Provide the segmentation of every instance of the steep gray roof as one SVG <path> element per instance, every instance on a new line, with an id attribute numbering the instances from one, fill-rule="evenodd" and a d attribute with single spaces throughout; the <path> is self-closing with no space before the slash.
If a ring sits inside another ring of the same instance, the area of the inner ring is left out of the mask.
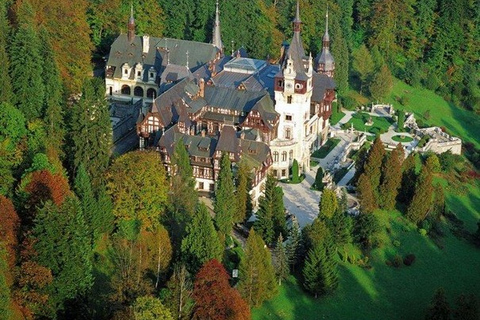
<path id="1" fill-rule="evenodd" d="M 334 90 L 336 85 L 333 79 L 324 74 L 313 73 L 313 89 L 311 101 L 319 103 L 322 102 L 324 98 L 325 93 L 327 89 Z"/>
<path id="2" fill-rule="evenodd" d="M 235 110 L 239 112 L 244 112 L 248 113 L 250 111 L 257 101 L 267 94 L 264 90 L 264 92 L 249 91 L 232 89 L 228 88 L 224 88 L 212 86 L 205 86 L 205 99 L 208 105 L 215 107 L 223 108 L 231 110 Z"/>
<path id="3" fill-rule="evenodd" d="M 206 63 L 215 59 L 217 54 L 218 50 L 213 44 L 210 44 L 193 41 L 165 38 L 161 38 L 156 45 L 160 56 L 162 65 L 166 66 L 168 63 L 183 66 L 187 66 L 187 51 L 188 53 L 188 67 L 193 71 L 194 71 Z"/>

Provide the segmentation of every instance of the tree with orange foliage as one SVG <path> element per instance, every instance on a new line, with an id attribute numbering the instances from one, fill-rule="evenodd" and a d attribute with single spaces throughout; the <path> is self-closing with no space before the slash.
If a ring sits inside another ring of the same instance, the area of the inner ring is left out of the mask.
<path id="1" fill-rule="evenodd" d="M 229 281 L 229 276 L 223 266 L 216 259 L 212 259 L 204 265 L 196 275 L 196 279 L 194 284 L 193 297 L 196 303 L 194 311 L 193 319 L 202 319 L 221 320 L 225 319 L 240 320 L 245 320 L 250 319 L 250 310 L 248 305 L 241 297 L 238 291 L 230 286 Z"/>
<path id="2" fill-rule="evenodd" d="M 20 220 L 10 199 L 0 195 L 0 242 L 4 242 L 7 253 L 7 261 L 9 269 L 12 270 L 15 265 L 16 261 L 16 255 L 18 243 L 18 233 L 20 226 Z"/>

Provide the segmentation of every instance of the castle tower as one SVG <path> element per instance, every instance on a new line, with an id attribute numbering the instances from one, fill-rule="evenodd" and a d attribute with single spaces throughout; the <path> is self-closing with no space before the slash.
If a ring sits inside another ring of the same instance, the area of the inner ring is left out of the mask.
<path id="1" fill-rule="evenodd" d="M 133 14 L 133 3 L 131 6 L 131 15 L 128 24 L 128 31 L 127 35 L 129 43 L 133 42 L 133 41 L 135 37 L 135 22 Z"/>
<path id="2" fill-rule="evenodd" d="M 221 38 L 220 26 L 219 11 L 219 4 L 218 0 L 216 2 L 216 13 L 214 25 L 213 34 L 212 44 L 216 47 L 222 52 L 223 52 L 223 44 Z"/>
<path id="3" fill-rule="evenodd" d="M 285 48 L 283 61 L 281 62 L 280 71 L 276 74 L 274 90 L 275 98 L 275 110 L 280 114 L 280 118 L 277 133 L 277 137 L 272 142 L 271 146 L 274 163 L 273 166 L 273 174 L 280 178 L 288 178 L 288 170 L 295 158 L 304 170 L 309 167 L 310 151 L 311 143 L 308 141 L 307 136 L 312 137 L 310 126 L 310 120 L 315 121 L 312 116 L 310 103 L 313 89 L 312 81 L 313 73 L 313 59 L 306 55 L 301 38 L 301 28 L 302 22 L 300 16 L 300 10 L 299 1 L 297 1 L 296 13 L 293 22 L 293 36 L 289 46 Z"/>
<path id="4" fill-rule="evenodd" d="M 322 40 L 323 46 L 321 53 L 316 57 L 315 62 L 315 72 L 322 73 L 330 77 L 334 77 L 335 66 L 335 62 L 333 57 L 330 51 L 330 39 L 328 29 L 329 25 L 328 24 L 328 8 L 327 6 L 326 19 L 326 26 L 325 33 Z"/>

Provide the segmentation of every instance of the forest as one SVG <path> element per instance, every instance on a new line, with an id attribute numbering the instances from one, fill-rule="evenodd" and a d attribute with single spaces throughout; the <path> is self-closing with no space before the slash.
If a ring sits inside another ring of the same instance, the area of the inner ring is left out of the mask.
<path id="1" fill-rule="evenodd" d="M 314 298 L 334 297 L 342 277 L 339 265 L 347 260 L 368 270 L 368 252 L 387 243 L 382 213 L 399 208 L 395 219 L 433 239 L 442 238 L 445 219 L 456 222 L 445 207 L 450 198 L 439 185 L 451 183 L 458 190 L 478 180 L 479 144 L 470 142 L 467 155 L 472 163 L 450 155 L 408 158 L 400 162 L 399 149 L 386 154 L 377 138 L 370 152 L 359 155 L 357 180 L 363 215 L 355 220 L 345 214 L 345 198 L 325 188 L 319 207 L 319 217 L 303 230 L 285 223 L 281 186 L 268 176 L 257 219 L 242 245 L 232 234 L 251 216 L 248 165 L 243 163 L 233 172 L 228 157 L 222 157 L 222 170 L 211 209 L 198 199 L 187 152 L 183 145 L 176 145 L 171 176 L 167 174 L 156 152 L 132 152 L 119 157 L 111 154 L 112 134 L 103 78 L 93 77 L 94 70 L 101 70 L 112 41 L 121 33 L 125 34 L 132 1 L 122 0 L 88 0 L 66 1 L 38 0 L 0 0 L 0 86 L 0 319 L 249 319 L 258 315 L 262 305 L 279 294 L 295 275 L 304 291 Z M 480 114 L 480 0 L 338 0 L 332 1 L 300 0 L 303 42 L 307 53 L 318 54 L 325 29 L 325 16 L 328 9 L 332 53 L 336 61 L 335 77 L 340 105 L 349 108 L 359 107 L 358 95 L 380 101 L 390 94 L 395 78 L 415 88 L 428 89 L 473 118 Z M 226 54 L 243 46 L 251 57 L 277 62 L 282 43 L 292 37 L 291 21 L 295 11 L 295 0 L 220 0 L 222 38 Z M 133 0 L 136 33 L 210 42 L 216 0 Z M 459 295 L 457 306 L 449 308 L 443 291 L 438 289 L 426 314 L 432 319 L 441 314 L 458 319 L 474 319 L 478 314 L 476 297 Z M 457 236 L 473 247 L 480 245 L 480 232 L 456 228 Z M 387 259 L 392 267 L 412 265 L 417 257 L 406 255 Z M 238 270 L 241 278 L 233 278 L 233 270 Z"/>

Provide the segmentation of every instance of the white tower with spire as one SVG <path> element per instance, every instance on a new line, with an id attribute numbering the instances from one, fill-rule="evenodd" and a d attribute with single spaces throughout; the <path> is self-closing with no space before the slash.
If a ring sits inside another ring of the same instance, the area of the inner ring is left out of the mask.
<path id="1" fill-rule="evenodd" d="M 223 44 L 221 38 L 220 24 L 219 11 L 219 1 L 217 0 L 216 3 L 216 12 L 214 25 L 212 41 L 212 44 L 216 47 L 222 52 L 223 52 Z"/>
<path id="2" fill-rule="evenodd" d="M 311 100 L 313 89 L 313 60 L 311 56 L 306 54 L 301 39 L 301 31 L 300 6 L 297 0 L 296 14 L 293 23 L 293 37 L 290 44 L 286 49 L 284 58 L 280 70 L 275 77 L 275 109 L 280 115 L 276 138 L 271 143 L 271 147 L 273 159 L 273 174 L 280 178 L 289 178 L 289 169 L 292 165 L 294 160 L 297 160 L 301 168 L 306 171 L 309 167 L 311 146 L 316 139 L 318 116 L 311 110 Z"/>

